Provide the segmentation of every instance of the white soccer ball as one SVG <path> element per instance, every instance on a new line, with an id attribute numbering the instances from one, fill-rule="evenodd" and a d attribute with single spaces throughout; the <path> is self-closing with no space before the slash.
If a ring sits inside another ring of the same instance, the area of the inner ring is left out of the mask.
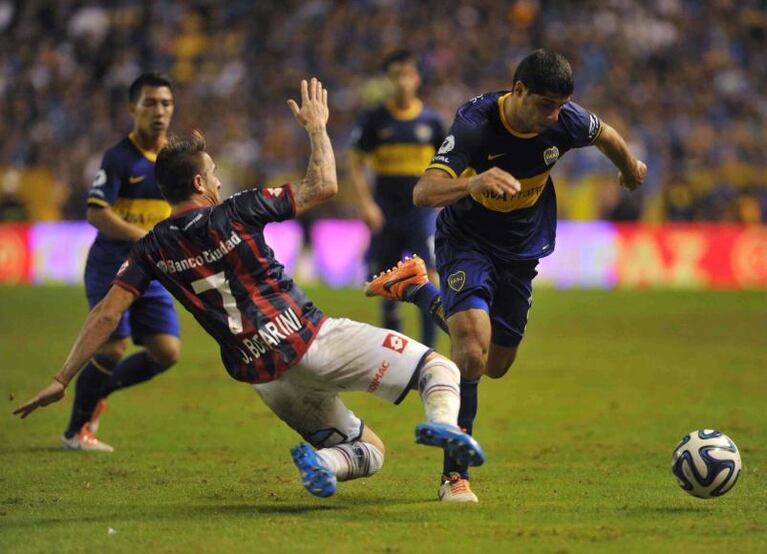
<path id="1" fill-rule="evenodd" d="M 734 442 L 724 434 L 718 431 L 707 429 L 701 429 L 685 435 L 675 448 L 672 460 L 672 470 L 683 490 L 696 497 L 706 499 L 718 497 L 730 491 L 737 481 L 741 471 L 741 461 L 740 454 Z"/>

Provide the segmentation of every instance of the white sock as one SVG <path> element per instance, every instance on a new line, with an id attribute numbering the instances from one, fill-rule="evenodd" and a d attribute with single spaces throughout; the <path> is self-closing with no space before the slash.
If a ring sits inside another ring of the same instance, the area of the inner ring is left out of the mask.
<path id="1" fill-rule="evenodd" d="M 440 356 L 428 361 L 422 368 L 419 378 L 419 391 L 424 407 L 427 420 L 436 423 L 442 423 L 456 426 L 460 407 L 460 372 L 455 364 L 450 360 Z"/>
<path id="2" fill-rule="evenodd" d="M 370 443 L 359 441 L 351 443 L 340 444 L 332 447 L 317 450 L 317 456 L 323 464 L 335 473 L 338 481 L 344 481 L 372 475 L 383 466 L 384 456 L 377 447 Z"/>

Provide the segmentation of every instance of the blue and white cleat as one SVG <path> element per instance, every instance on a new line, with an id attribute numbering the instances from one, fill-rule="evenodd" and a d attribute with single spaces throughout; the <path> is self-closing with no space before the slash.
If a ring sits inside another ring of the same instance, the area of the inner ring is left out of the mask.
<path id="1" fill-rule="evenodd" d="M 485 460 L 485 455 L 481 447 L 475 439 L 455 426 L 440 423 L 426 422 L 418 425 L 415 432 L 417 443 L 432 446 L 440 447 L 446 450 L 447 456 L 462 466 L 478 466 L 483 464 Z"/>
<path id="2" fill-rule="evenodd" d="M 304 488 L 313 495 L 319 497 L 328 497 L 335 493 L 337 480 L 335 474 L 321 463 L 312 447 L 306 443 L 301 443 L 291 450 L 293 460 L 301 475 Z"/>

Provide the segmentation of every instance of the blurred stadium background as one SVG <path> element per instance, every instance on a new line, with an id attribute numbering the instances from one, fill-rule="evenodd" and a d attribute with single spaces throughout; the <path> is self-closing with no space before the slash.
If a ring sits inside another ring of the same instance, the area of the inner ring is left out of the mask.
<path id="1" fill-rule="evenodd" d="M 566 286 L 767 287 L 767 156 L 763 153 L 767 116 L 767 67 L 762 56 L 767 46 L 767 7 L 763 1 L 621 0 L 572 2 L 540 0 L 452 2 L 383 0 L 335 1 L 147 1 L 1 0 L 0 7 L 0 217 L 0 283 L 77 281 L 93 232 L 84 220 L 86 195 L 104 150 L 131 129 L 126 103 L 126 86 L 144 69 L 166 71 L 175 81 L 176 112 L 172 132 L 201 128 L 207 133 L 227 194 L 248 186 L 280 183 L 300 177 L 306 164 L 306 141 L 284 104 L 302 77 L 318 74 L 332 93 L 331 131 L 340 160 L 342 192 L 337 200 L 279 235 L 278 253 L 303 281 L 319 276 L 330 285 L 352 285 L 364 277 L 361 260 L 368 239 L 344 182 L 343 162 L 352 124 L 360 110 L 387 95 L 387 83 L 378 69 L 383 52 L 404 44 L 418 52 L 424 77 L 423 98 L 450 122 L 457 105 L 479 92 L 506 87 L 516 62 L 535 45 L 559 49 L 574 63 L 577 99 L 619 129 L 650 168 L 646 183 L 637 195 L 617 188 L 614 170 L 594 148 L 573 153 L 557 165 L 555 176 L 562 225 L 558 253 L 543 264 L 541 282 Z M 344 249 L 333 241 L 343 235 Z"/>

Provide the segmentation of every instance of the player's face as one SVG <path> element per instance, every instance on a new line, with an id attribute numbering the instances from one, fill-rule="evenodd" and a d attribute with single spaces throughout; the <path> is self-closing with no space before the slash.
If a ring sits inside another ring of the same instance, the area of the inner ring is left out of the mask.
<path id="1" fill-rule="evenodd" d="M 521 100 L 519 106 L 518 115 L 519 119 L 525 127 L 524 131 L 527 132 L 539 133 L 557 122 L 561 108 L 570 98 L 546 94 L 540 94 L 530 93 L 522 83 L 518 82 L 515 86 L 515 94 L 520 94 Z"/>
<path id="2" fill-rule="evenodd" d="M 393 86 L 395 96 L 399 98 L 403 98 L 407 99 L 415 97 L 421 82 L 421 78 L 416 64 L 411 61 L 403 61 L 401 62 L 395 62 L 389 65 L 387 72 L 387 76 Z"/>
<path id="3" fill-rule="evenodd" d="M 174 109 L 173 96 L 171 90 L 167 87 L 144 86 L 138 99 L 135 104 L 131 104 L 131 113 L 133 117 L 135 129 L 142 134 L 152 136 L 161 136 L 166 134 L 171 122 Z"/>
<path id="4" fill-rule="evenodd" d="M 221 202 L 220 194 L 221 184 L 216 172 L 216 166 L 209 154 L 204 151 L 203 156 L 204 163 L 203 178 L 206 194 L 215 206 Z"/>

